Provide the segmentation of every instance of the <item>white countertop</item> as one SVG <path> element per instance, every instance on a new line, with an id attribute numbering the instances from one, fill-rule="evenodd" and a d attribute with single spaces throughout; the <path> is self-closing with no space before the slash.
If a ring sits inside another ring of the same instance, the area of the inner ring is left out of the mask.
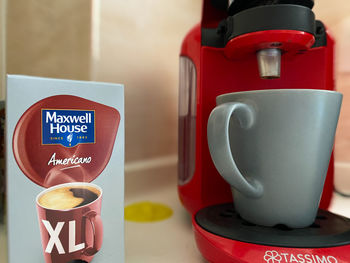
<path id="1" fill-rule="evenodd" d="M 155 263 L 160 262 L 175 263 L 185 263 L 206 262 L 199 253 L 196 247 L 192 230 L 191 217 L 182 206 L 178 198 L 176 185 L 177 183 L 176 167 L 170 168 L 160 168 L 152 173 L 146 172 L 142 172 L 127 174 L 125 178 L 125 204 L 128 205 L 135 202 L 146 201 L 156 202 L 165 204 L 173 210 L 173 216 L 163 221 L 151 223 L 138 223 L 125 221 L 126 263 Z"/>
<path id="2" fill-rule="evenodd" d="M 125 183 L 126 187 L 125 200 L 126 205 L 136 202 L 143 201 L 151 201 L 164 203 L 172 208 L 174 212 L 173 216 L 169 219 L 160 222 L 152 223 L 139 223 L 125 222 L 126 238 L 126 263 L 155 263 L 159 262 L 176 263 L 201 263 L 206 262 L 202 257 L 197 249 L 195 242 L 191 224 L 191 219 L 189 215 L 179 202 L 176 184 L 177 184 L 176 167 L 172 168 L 163 168 L 152 172 L 152 174 L 147 172 L 128 174 Z M 350 198 L 345 198 L 335 194 L 329 211 L 349 217 L 350 217 Z"/>
<path id="3" fill-rule="evenodd" d="M 191 217 L 182 206 L 179 201 L 177 193 L 177 179 L 175 166 L 142 172 L 134 172 L 126 175 L 125 180 L 125 204 L 128 205 L 135 202 L 146 201 L 151 201 L 165 204 L 172 208 L 173 212 L 172 217 L 166 220 L 152 223 L 145 223 L 125 222 L 125 231 L 126 263 L 155 263 L 159 262 L 176 263 L 202 263 L 206 262 L 202 257 L 196 247 L 192 230 L 191 221 Z M 349 217 L 350 217 L 350 198 L 345 198 L 335 194 L 329 211 Z M 4 239 L 4 232 L 3 225 L 0 226 L 0 255 L 3 255 L 4 251 L 3 241 Z"/>

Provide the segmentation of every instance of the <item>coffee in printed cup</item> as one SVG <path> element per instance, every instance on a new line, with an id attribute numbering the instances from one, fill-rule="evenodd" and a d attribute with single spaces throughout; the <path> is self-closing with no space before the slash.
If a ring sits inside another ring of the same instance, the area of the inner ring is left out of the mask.
<path id="1" fill-rule="evenodd" d="M 96 188 L 89 186 L 80 185 L 82 186 L 65 186 L 61 188 L 57 188 L 45 193 L 40 197 L 38 201 L 41 206 L 49 209 L 60 210 L 65 210 L 83 206 L 88 204 L 96 200 L 100 196 L 101 192 Z"/>

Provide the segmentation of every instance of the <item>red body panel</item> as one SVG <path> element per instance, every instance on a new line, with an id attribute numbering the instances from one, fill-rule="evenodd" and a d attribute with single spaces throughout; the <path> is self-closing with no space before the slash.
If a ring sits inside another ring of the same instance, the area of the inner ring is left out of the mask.
<path id="1" fill-rule="evenodd" d="M 199 24 L 187 34 L 182 46 L 181 55 L 190 58 L 196 66 L 197 82 L 196 157 L 196 164 L 195 173 L 191 181 L 178 187 L 180 199 L 188 211 L 193 214 L 200 209 L 210 205 L 232 201 L 231 191 L 229 186 L 217 172 L 211 159 L 207 143 L 207 122 L 210 113 L 215 106 L 215 98 L 219 95 L 226 93 L 252 90 L 293 88 L 334 90 L 333 58 L 334 42 L 331 36 L 327 33 L 327 46 L 312 48 L 305 52 L 298 53 L 292 52 L 283 54 L 281 60 L 281 78 L 269 80 L 261 79 L 259 75 L 257 61 L 255 53 L 247 53 L 245 57 L 240 59 L 230 59 L 225 56 L 224 49 L 201 46 L 201 30 Z M 326 210 L 330 203 L 333 190 L 334 162 L 332 156 L 330 164 L 320 207 Z"/>
<path id="2" fill-rule="evenodd" d="M 211 7 L 210 1 L 204 0 L 203 15 L 201 25 L 197 25 L 188 33 L 183 42 L 180 55 L 191 59 L 195 66 L 197 79 L 196 95 L 196 139 L 195 170 L 191 180 L 178 186 L 178 191 L 181 202 L 192 215 L 196 242 L 201 253 L 209 262 L 226 263 L 249 263 L 256 262 L 279 263 L 295 262 L 310 263 L 346 263 L 350 262 L 349 246 L 316 249 L 273 247 L 246 243 L 220 237 L 204 230 L 195 223 L 194 216 L 198 210 L 211 205 L 232 202 L 232 196 L 230 186 L 224 181 L 215 168 L 210 155 L 207 142 L 207 123 L 209 115 L 216 104 L 215 98 L 220 94 L 243 91 L 269 89 L 315 89 L 334 90 L 334 41 L 327 31 L 327 45 L 309 49 L 314 42 L 313 36 L 304 32 L 295 32 L 283 30 L 274 30 L 252 33 L 239 36 L 229 41 L 225 48 L 215 48 L 201 45 L 201 28 L 215 28 L 225 16 L 225 14 Z M 277 79 L 260 79 L 256 55 L 256 50 L 264 48 L 271 48 L 275 42 L 281 43 L 281 47 L 284 51 L 281 58 L 281 77 Z M 332 155 L 320 204 L 320 208 L 327 210 L 332 198 L 334 171 L 334 159 Z"/>
<path id="3" fill-rule="evenodd" d="M 313 35 L 302 31 L 290 30 L 270 30 L 266 31 L 262 31 L 254 32 L 238 36 L 230 40 L 226 45 L 224 49 L 224 53 L 226 57 L 233 59 L 245 59 L 246 55 L 253 54 L 259 50 L 263 49 L 272 48 L 277 44 L 279 48 L 283 50 L 283 52 L 294 52 L 303 51 L 308 49 L 315 43 L 315 39 Z"/>
<path id="4" fill-rule="evenodd" d="M 327 248 L 319 248 L 315 249 L 311 248 L 298 248 L 276 247 L 259 245 L 231 240 L 218 236 L 206 231 L 197 225 L 193 217 L 193 223 L 196 241 L 198 248 L 202 254 L 209 262 L 226 263 L 250 263 L 255 262 L 278 263 L 290 263 L 294 262 L 311 263 L 350 263 L 350 253 L 348 253 L 350 245 Z"/>

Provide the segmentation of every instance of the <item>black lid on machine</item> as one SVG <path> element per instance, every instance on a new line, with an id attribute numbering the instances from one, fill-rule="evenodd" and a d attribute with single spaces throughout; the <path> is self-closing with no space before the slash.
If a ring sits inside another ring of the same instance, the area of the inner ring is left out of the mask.
<path id="1" fill-rule="evenodd" d="M 231 39 L 241 35 L 260 31 L 273 30 L 291 30 L 310 33 L 314 36 L 316 41 L 314 47 L 322 46 L 326 45 L 326 38 L 325 29 L 322 23 L 315 20 L 315 16 L 311 9 L 314 4 L 314 0 L 234 0 L 228 8 L 227 17 L 220 22 L 217 28 L 206 28 L 202 27 L 202 45 L 220 48 L 224 48 Z M 215 5 L 216 8 L 223 8 L 223 4 L 220 0 L 221 5 Z"/>
<path id="2" fill-rule="evenodd" d="M 229 6 L 228 11 L 228 13 L 230 16 L 240 12 L 247 9 L 259 6 L 267 5 L 286 4 L 298 5 L 307 7 L 311 9 L 314 5 L 314 0 L 233 0 Z"/>
<path id="3" fill-rule="evenodd" d="M 237 36 L 253 32 L 269 30 L 292 30 L 301 31 L 313 34 L 315 33 L 315 16 L 311 9 L 299 5 L 281 4 L 276 5 L 265 5 L 259 6 L 242 11 L 234 15 L 228 17 L 226 21 L 226 42 Z"/>

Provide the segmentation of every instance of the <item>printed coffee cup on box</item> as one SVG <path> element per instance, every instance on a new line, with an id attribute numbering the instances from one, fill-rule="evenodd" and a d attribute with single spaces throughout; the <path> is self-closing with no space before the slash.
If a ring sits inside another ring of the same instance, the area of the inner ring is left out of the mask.
<path id="1" fill-rule="evenodd" d="M 57 185 L 44 190 L 37 196 L 36 201 L 37 210 L 44 256 L 46 263 L 90 262 L 93 259 L 94 255 L 100 251 L 103 241 L 103 225 L 101 215 L 102 197 L 103 193 L 102 188 L 94 184 L 76 182 Z"/>

